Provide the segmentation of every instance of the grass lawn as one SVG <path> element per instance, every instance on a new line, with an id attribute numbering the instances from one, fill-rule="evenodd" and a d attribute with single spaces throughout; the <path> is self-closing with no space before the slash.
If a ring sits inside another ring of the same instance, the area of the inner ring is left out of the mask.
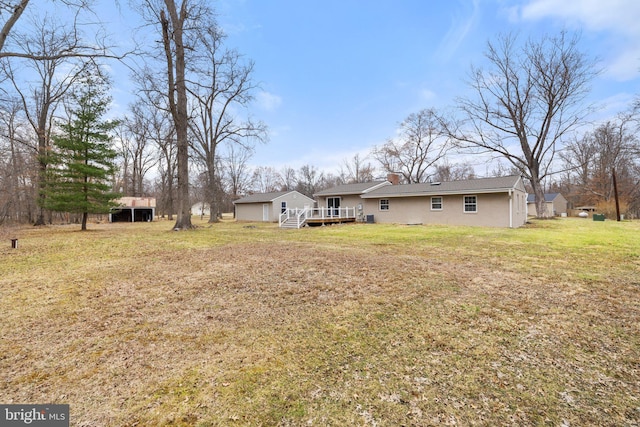
<path id="1" fill-rule="evenodd" d="M 26 227 L 0 232 L 0 403 L 70 403 L 72 426 L 406 426 L 461 425 L 640 426 L 640 223 L 564 219 L 537 222 L 519 229 L 430 226 L 351 225 L 283 230 L 272 224 L 221 223 L 187 232 L 170 232 L 171 222 L 89 225 L 89 232 L 79 232 L 79 226 Z M 9 238 L 19 237 L 19 247 L 12 250 Z"/>

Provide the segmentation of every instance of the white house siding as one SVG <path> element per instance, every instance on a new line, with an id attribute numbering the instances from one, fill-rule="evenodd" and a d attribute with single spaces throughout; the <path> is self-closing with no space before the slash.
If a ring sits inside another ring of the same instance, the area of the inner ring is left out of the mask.
<path id="1" fill-rule="evenodd" d="M 367 215 L 373 215 L 376 223 L 421 224 L 459 225 L 478 226 L 503 227 L 518 227 L 526 223 L 526 193 L 518 191 L 513 191 L 510 198 L 509 193 L 495 193 L 481 194 L 467 193 L 477 197 L 477 213 L 464 213 L 464 194 L 433 196 L 442 197 L 442 210 L 431 210 L 431 196 L 395 197 L 389 197 L 389 210 L 380 210 L 380 199 L 365 199 L 365 211 Z M 510 210 L 509 203 L 513 203 Z M 509 217 L 510 213 L 512 217 L 511 222 Z"/>

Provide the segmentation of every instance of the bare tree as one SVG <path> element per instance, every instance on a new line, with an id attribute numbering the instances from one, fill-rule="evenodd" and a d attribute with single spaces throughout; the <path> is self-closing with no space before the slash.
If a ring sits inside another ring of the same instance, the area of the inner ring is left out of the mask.
<path id="1" fill-rule="evenodd" d="M 280 186 L 283 191 L 287 191 L 294 190 L 296 185 L 297 179 L 297 174 L 294 168 L 287 166 L 285 166 L 280 173 L 281 180 L 280 181 Z"/>
<path id="2" fill-rule="evenodd" d="M 367 159 L 367 158 L 361 158 L 359 154 L 355 154 L 351 159 L 345 159 L 343 162 L 344 169 L 341 168 L 341 180 L 345 183 L 361 183 L 373 181 L 375 169 Z"/>
<path id="3" fill-rule="evenodd" d="M 123 170 L 124 194 L 132 196 L 141 196 L 145 194 L 144 184 L 146 175 L 158 163 L 158 156 L 151 146 L 154 119 L 153 114 L 142 101 L 140 99 L 130 107 L 131 114 L 122 121 L 116 130 L 120 143 L 120 155 L 124 161 Z"/>
<path id="4" fill-rule="evenodd" d="M 21 0 L 18 2 L 8 2 L 4 1 L 0 2 L 0 16 L 7 14 L 8 16 L 0 31 L 0 58 L 4 53 L 4 47 L 7 39 L 13 28 L 26 8 L 30 0 Z"/>
<path id="5" fill-rule="evenodd" d="M 160 25 L 163 49 L 165 56 L 166 66 L 167 100 L 172 117 L 176 135 L 177 161 L 177 217 L 173 229 L 178 230 L 192 229 L 189 193 L 189 152 L 188 129 L 187 87 L 186 74 L 186 44 L 189 40 L 188 31 L 197 20 L 200 15 L 195 1 L 183 0 L 177 5 L 175 0 L 164 0 L 162 5 L 151 0 L 146 0 L 145 4 L 148 12 L 152 14 Z"/>
<path id="6" fill-rule="evenodd" d="M 164 213 L 166 212 L 169 220 L 173 220 L 175 186 L 177 165 L 176 160 L 176 154 L 175 131 L 173 123 L 166 110 L 159 108 L 150 107 L 151 114 L 149 117 L 150 122 L 149 137 L 155 144 L 158 149 L 158 185 L 160 192 L 158 200 L 158 208 Z"/>
<path id="7" fill-rule="evenodd" d="M 472 179 L 476 176 L 472 166 L 468 163 L 451 164 L 446 160 L 436 166 L 436 172 L 433 178 L 436 181 L 444 182 Z"/>
<path id="8" fill-rule="evenodd" d="M 472 67 L 469 83 L 476 96 L 457 99 L 462 121 L 449 128 L 449 133 L 458 141 L 460 146 L 482 152 L 490 152 L 504 157 L 528 179 L 535 195 L 538 217 L 546 216 L 544 197 L 543 180 L 553 172 L 552 165 L 559 146 L 581 122 L 590 110 L 583 102 L 589 88 L 589 83 L 597 73 L 594 62 L 589 60 L 578 48 L 579 38 L 563 32 L 554 37 L 545 37 L 538 41 L 530 40 L 519 47 L 516 36 L 508 35 L 499 37 L 497 42 L 489 42 L 486 54 L 488 64 L 486 69 Z"/>
<path id="9" fill-rule="evenodd" d="M 70 39 L 69 37 L 68 49 L 56 51 L 44 51 L 24 50 L 18 45 L 14 45 L 10 43 L 16 36 L 15 26 L 29 5 L 31 11 L 29 0 L 18 0 L 14 1 L 0 1 L 0 18 L 4 21 L 0 30 L 0 58 L 21 58 L 33 60 L 58 60 L 66 58 L 82 58 L 91 59 L 99 57 L 103 58 L 124 59 L 128 54 L 113 54 L 112 47 L 108 43 L 108 38 L 91 7 L 93 2 L 89 0 L 56 0 L 51 2 L 62 4 L 70 8 L 73 12 L 73 23 L 67 23 L 75 29 Z M 91 42 L 83 41 L 80 27 L 93 27 L 93 38 Z M 81 23 L 80 18 L 82 13 L 91 17 Z M 41 6 L 43 2 L 39 1 L 36 6 Z"/>
<path id="10" fill-rule="evenodd" d="M 35 190 L 34 185 L 37 181 L 34 176 L 34 169 L 35 156 L 28 143 L 33 139 L 33 134 L 23 118 L 22 103 L 18 100 L 5 100 L 0 110 L 0 171 L 0 224 L 8 220 L 13 222 L 32 221 L 35 214 Z"/>
<path id="11" fill-rule="evenodd" d="M 374 148 L 372 154 L 386 172 L 393 172 L 400 173 L 406 182 L 411 183 L 426 182 L 435 171 L 434 167 L 445 155 L 449 148 L 448 139 L 434 110 L 426 109 L 416 113 L 410 114 L 400 125 L 398 137 L 387 141 L 383 146 Z"/>
<path id="12" fill-rule="evenodd" d="M 301 193 L 309 197 L 313 197 L 313 194 L 321 190 L 326 176 L 314 166 L 310 165 L 304 165 L 299 170 L 297 177 L 297 183 L 296 190 Z"/>
<path id="13" fill-rule="evenodd" d="M 266 127 L 263 123 L 255 122 L 249 118 L 241 119 L 238 115 L 239 110 L 246 108 L 252 100 L 256 85 L 252 82 L 253 62 L 244 63 L 238 52 L 223 48 L 225 37 L 214 21 L 204 21 L 204 27 L 198 35 L 199 55 L 194 55 L 189 67 L 196 79 L 192 78 L 188 87 L 193 100 L 193 118 L 190 122 L 190 128 L 193 139 L 192 147 L 195 157 L 204 167 L 208 179 L 205 194 L 211 209 L 210 223 L 218 220 L 215 214 L 219 209 L 216 205 L 223 199 L 216 181 L 220 174 L 216 167 L 219 163 L 220 157 L 219 149 L 223 143 L 228 146 L 235 145 L 251 150 L 255 142 L 266 141 Z"/>
<path id="14" fill-rule="evenodd" d="M 252 174 L 252 192 L 257 193 L 266 193 L 280 191 L 281 175 L 272 167 L 257 167 Z"/>
<path id="15" fill-rule="evenodd" d="M 26 55 L 21 58 L 0 58 L 0 67 L 12 84 L 13 88 L 23 105 L 27 120 L 33 129 L 38 141 L 31 147 L 37 153 L 39 164 L 39 204 L 41 208 L 35 222 L 36 226 L 45 224 L 44 210 L 45 194 L 43 189 L 47 165 L 47 153 L 50 147 L 50 139 L 53 119 L 58 106 L 85 70 L 90 63 L 86 59 L 59 55 L 57 53 L 73 50 L 77 40 L 76 28 L 45 18 L 34 23 L 35 33 L 15 36 L 15 43 Z M 24 79 L 25 69 L 32 71 L 35 77 L 31 80 Z"/>
<path id="16" fill-rule="evenodd" d="M 640 192 L 640 162 L 637 155 L 639 148 L 639 141 L 635 134 L 634 116 L 630 115 L 621 115 L 615 120 L 611 120 L 598 126 L 594 131 L 586 134 L 580 139 L 569 145 L 562 156 L 569 169 L 573 172 L 570 179 L 578 191 L 577 198 L 584 204 L 601 204 L 604 209 L 609 209 L 615 195 L 613 177 L 615 173 L 617 180 L 617 187 L 620 199 L 624 205 L 630 205 Z"/>
<path id="17" fill-rule="evenodd" d="M 230 144 L 222 161 L 224 171 L 225 181 L 227 182 L 228 194 L 234 200 L 239 198 L 241 194 L 245 193 L 249 186 L 251 179 L 248 162 L 254 152 L 246 147 Z"/>

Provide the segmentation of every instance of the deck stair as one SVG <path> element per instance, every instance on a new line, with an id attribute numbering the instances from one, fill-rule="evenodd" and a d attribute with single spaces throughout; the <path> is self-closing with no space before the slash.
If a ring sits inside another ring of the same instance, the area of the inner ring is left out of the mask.
<path id="1" fill-rule="evenodd" d="M 282 228 L 288 228 L 297 229 L 309 225 L 326 225 L 351 222 L 356 222 L 356 208 L 307 208 L 301 209 L 297 209 L 286 209 L 279 215 L 279 226 Z"/>
<path id="2" fill-rule="evenodd" d="M 295 229 L 300 228 L 304 226 L 304 220 L 300 225 L 297 218 L 293 217 L 289 217 L 282 222 L 280 224 L 280 228 Z"/>

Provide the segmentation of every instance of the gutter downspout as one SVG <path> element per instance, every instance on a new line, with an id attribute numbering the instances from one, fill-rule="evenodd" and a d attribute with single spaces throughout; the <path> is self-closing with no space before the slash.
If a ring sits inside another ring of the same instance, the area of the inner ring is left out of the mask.
<path id="1" fill-rule="evenodd" d="M 508 191 L 509 197 L 509 228 L 513 228 L 513 204 L 512 189 L 509 189 L 509 193 Z"/>

